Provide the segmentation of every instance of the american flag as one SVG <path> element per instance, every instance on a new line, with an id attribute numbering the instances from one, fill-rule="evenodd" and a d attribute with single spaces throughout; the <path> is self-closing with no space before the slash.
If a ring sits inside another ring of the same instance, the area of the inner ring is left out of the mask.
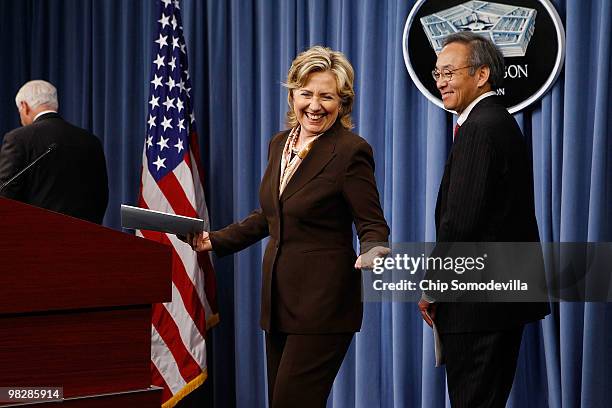
<path id="1" fill-rule="evenodd" d="M 157 28 L 153 44 L 147 121 L 144 147 L 139 207 L 204 219 L 208 228 L 208 217 L 203 186 L 203 175 L 199 153 L 187 61 L 187 54 L 178 0 L 157 0 Z M 205 330 L 218 322 L 216 306 L 214 271 L 208 254 L 197 254 L 174 235 L 141 230 L 136 234 L 146 238 L 171 245 L 173 249 L 172 276 L 172 302 L 154 305 L 152 316 L 152 347 L 151 352 L 153 384 L 163 388 L 163 408 L 172 407 L 186 395 L 204 382 L 207 377 Z"/>

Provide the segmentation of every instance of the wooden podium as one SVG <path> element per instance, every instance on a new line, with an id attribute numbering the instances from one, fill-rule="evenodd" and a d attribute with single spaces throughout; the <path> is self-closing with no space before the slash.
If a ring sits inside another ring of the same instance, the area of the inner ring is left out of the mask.
<path id="1" fill-rule="evenodd" d="M 63 387 L 64 407 L 159 407 L 161 403 L 161 389 L 151 386 L 151 303 L 171 301 L 171 251 L 169 247 L 84 221 L 10 200 L 0 199 L 0 387 Z M 15 399 L 15 403 L 35 404 Z M 55 402 L 46 402 L 50 406 L 60 406 Z"/>

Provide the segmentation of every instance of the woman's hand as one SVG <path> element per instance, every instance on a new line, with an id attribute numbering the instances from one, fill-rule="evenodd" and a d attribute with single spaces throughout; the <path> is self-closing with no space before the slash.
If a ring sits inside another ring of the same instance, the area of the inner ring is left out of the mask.
<path id="1" fill-rule="evenodd" d="M 191 246 L 194 251 L 202 252 L 203 251 L 212 251 L 212 245 L 210 240 L 209 233 L 205 231 L 202 232 L 198 234 L 191 233 L 187 235 L 185 242 Z"/>
<path id="2" fill-rule="evenodd" d="M 388 247 L 376 246 L 371 249 L 366 253 L 359 256 L 356 261 L 354 267 L 357 269 L 369 269 L 374 267 L 374 258 L 383 258 L 387 256 L 391 251 Z"/>

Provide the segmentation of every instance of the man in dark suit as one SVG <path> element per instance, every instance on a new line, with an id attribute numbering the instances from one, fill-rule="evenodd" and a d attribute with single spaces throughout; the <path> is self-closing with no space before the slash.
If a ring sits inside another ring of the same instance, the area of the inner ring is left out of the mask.
<path id="1" fill-rule="evenodd" d="M 438 194 L 435 216 L 438 242 L 538 242 L 539 238 L 534 206 L 532 166 L 520 128 L 493 91 L 501 85 L 504 73 L 504 60 L 500 52 L 490 40 L 470 32 L 463 32 L 447 36 L 444 47 L 438 56 L 436 66 L 432 73 L 446 109 L 455 111 L 459 116 L 454 134 L 454 143 L 448 158 Z M 437 302 L 426 293 L 418 305 L 427 324 L 436 323 L 445 359 L 450 400 L 453 407 L 505 407 L 514 377 L 524 324 L 540 319 L 550 312 L 546 303 L 483 303 Z"/>
<path id="2" fill-rule="evenodd" d="M 102 223 L 108 201 L 108 185 L 105 156 L 99 139 L 85 130 L 72 125 L 62 119 L 57 112 L 58 107 L 57 92 L 53 85 L 45 81 L 37 80 L 26 83 L 19 91 L 15 99 L 23 127 L 5 134 L 0 155 L 0 184 L 6 182 L 45 152 L 52 146 L 51 152 L 8 185 L 0 192 L 2 196 L 96 223 Z"/>

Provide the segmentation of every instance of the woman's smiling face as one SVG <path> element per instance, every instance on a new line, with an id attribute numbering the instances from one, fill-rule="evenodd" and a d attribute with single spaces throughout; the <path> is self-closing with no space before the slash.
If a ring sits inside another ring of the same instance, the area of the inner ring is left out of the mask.
<path id="1" fill-rule="evenodd" d="M 333 125 L 338 117 L 341 104 L 340 97 L 337 90 L 337 85 L 335 75 L 330 71 L 324 71 L 320 72 L 315 72 L 310 75 L 305 85 L 293 91 L 293 109 L 297 119 L 301 126 L 301 136 L 311 136 L 323 133 Z"/>

